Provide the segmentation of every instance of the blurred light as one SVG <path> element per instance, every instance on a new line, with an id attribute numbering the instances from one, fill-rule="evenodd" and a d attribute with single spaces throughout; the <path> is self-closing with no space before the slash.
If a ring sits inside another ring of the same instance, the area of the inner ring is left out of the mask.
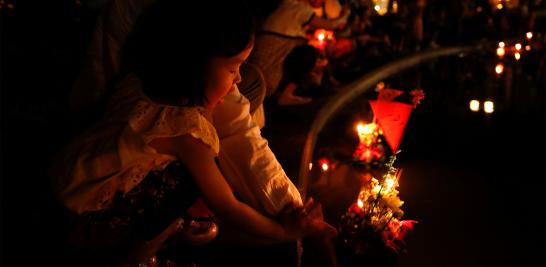
<path id="1" fill-rule="evenodd" d="M 496 5 L 496 7 L 499 11 L 500 10 L 503 8 L 503 5 L 499 3 L 499 4 Z"/>
<path id="2" fill-rule="evenodd" d="M 478 6 L 476 10 L 478 12 L 476 13 L 481 13 L 483 10 L 481 6 Z"/>
<path id="3" fill-rule="evenodd" d="M 317 38 L 319 41 L 323 41 L 325 38 L 325 34 L 323 33 L 319 33 Z"/>
<path id="4" fill-rule="evenodd" d="M 498 47 L 503 48 L 505 47 L 505 43 L 503 42 L 499 42 Z"/>
<path id="5" fill-rule="evenodd" d="M 392 13 L 398 13 L 398 5 L 397 1 L 393 1 L 392 8 Z"/>
<path id="6" fill-rule="evenodd" d="M 530 51 L 531 50 L 531 46 L 530 45 L 526 45 L 525 48 L 526 51 Z"/>
<path id="7" fill-rule="evenodd" d="M 493 113 L 494 109 L 494 103 L 491 101 L 485 101 L 484 104 L 484 111 L 487 113 Z"/>
<path id="8" fill-rule="evenodd" d="M 323 171 L 327 171 L 329 169 L 329 165 L 325 162 L 321 164 L 321 167 Z"/>
<path id="9" fill-rule="evenodd" d="M 377 83 L 376 87 L 378 91 L 379 91 L 385 88 L 385 84 L 384 82 L 381 82 Z"/>
<path id="10" fill-rule="evenodd" d="M 367 135 L 372 133 L 375 129 L 376 128 L 374 123 L 367 124 L 359 123 L 358 123 L 356 128 L 359 135 Z"/>
<path id="11" fill-rule="evenodd" d="M 526 34 L 526 38 L 529 40 L 533 37 L 533 33 L 531 32 L 527 32 Z"/>
<path id="12" fill-rule="evenodd" d="M 501 74 L 503 72 L 504 68 L 503 64 L 502 63 L 498 63 L 495 67 L 495 71 L 497 74 Z"/>
<path id="13" fill-rule="evenodd" d="M 479 111 L 480 102 L 477 100 L 471 100 L 469 106 L 470 106 L 470 110 L 475 112 Z"/>
<path id="14" fill-rule="evenodd" d="M 516 43 L 515 46 L 516 50 L 520 51 L 522 48 L 522 47 L 521 43 Z"/>
<path id="15" fill-rule="evenodd" d="M 311 171 L 313 167 L 313 163 L 311 163 L 313 162 L 309 163 L 309 171 Z"/>
<path id="16" fill-rule="evenodd" d="M 385 15 L 388 11 L 389 4 L 389 0 L 373 0 L 374 9 L 377 13 L 377 14 L 381 16 Z"/>
<path id="17" fill-rule="evenodd" d="M 357 203 L 358 207 L 363 208 L 364 204 L 362 200 L 360 199 L 358 199 Z"/>
<path id="18" fill-rule="evenodd" d="M 496 50 L 498 56 L 501 57 L 503 57 L 505 54 L 505 49 L 502 47 L 497 48 L 497 52 Z"/>
<path id="19" fill-rule="evenodd" d="M 521 56 L 519 52 L 516 52 L 514 55 L 515 59 L 518 60 L 522 57 Z"/>

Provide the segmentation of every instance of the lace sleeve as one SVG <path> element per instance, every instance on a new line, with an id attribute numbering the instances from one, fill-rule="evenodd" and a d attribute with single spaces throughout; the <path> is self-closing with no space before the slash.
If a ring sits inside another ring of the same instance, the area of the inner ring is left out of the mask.
<path id="1" fill-rule="evenodd" d="M 191 134 L 194 138 L 198 139 L 211 148 L 213 152 L 217 155 L 219 151 L 219 140 L 215 129 L 211 123 L 207 120 L 203 114 L 203 109 L 196 107 L 182 107 L 158 105 L 144 101 L 138 103 L 136 108 L 130 119 L 130 124 L 134 131 L 140 134 L 143 138 L 145 143 L 148 144 L 153 140 L 159 138 L 174 137 L 187 134 Z"/>

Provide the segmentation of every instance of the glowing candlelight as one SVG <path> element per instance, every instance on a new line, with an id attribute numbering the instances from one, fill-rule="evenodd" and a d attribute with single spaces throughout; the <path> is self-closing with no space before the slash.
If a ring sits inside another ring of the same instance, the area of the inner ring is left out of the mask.
<path id="1" fill-rule="evenodd" d="M 377 128 L 377 124 L 373 123 L 364 124 L 362 123 L 358 123 L 356 127 L 360 143 L 366 145 L 364 146 L 369 146 L 375 141 L 375 137 L 377 136 L 376 130 Z"/>
<path id="2" fill-rule="evenodd" d="M 516 43 L 515 46 L 516 50 L 520 51 L 522 48 L 522 44 L 520 43 Z"/>
<path id="3" fill-rule="evenodd" d="M 530 51 L 531 50 L 531 46 L 530 45 L 526 45 L 525 48 L 526 51 Z"/>
<path id="4" fill-rule="evenodd" d="M 514 55 L 515 59 L 518 60 L 522 57 L 521 56 L 519 52 L 516 52 Z"/>
<path id="5" fill-rule="evenodd" d="M 470 110 L 475 112 L 479 111 L 480 103 L 478 100 L 471 100 L 469 104 L 470 108 Z"/>
<path id="6" fill-rule="evenodd" d="M 495 67 L 495 72 L 500 75 L 504 70 L 504 67 L 502 63 L 498 63 Z"/>
<path id="7" fill-rule="evenodd" d="M 526 34 L 526 38 L 529 40 L 533 37 L 533 33 L 531 32 L 527 32 Z"/>
<path id="8" fill-rule="evenodd" d="M 323 163 L 322 162 L 321 167 L 323 171 L 327 171 L 329 169 L 329 165 L 327 163 Z"/>
<path id="9" fill-rule="evenodd" d="M 494 111 L 494 105 L 493 101 L 485 101 L 484 104 L 484 111 L 487 113 L 493 113 Z"/>
<path id="10" fill-rule="evenodd" d="M 398 5 L 397 1 L 393 1 L 392 8 L 392 13 L 398 13 Z"/>
<path id="11" fill-rule="evenodd" d="M 496 51 L 498 56 L 501 57 L 503 57 L 505 54 L 505 49 L 502 47 L 498 47 Z"/>
<path id="12" fill-rule="evenodd" d="M 500 48 L 504 48 L 505 47 L 505 43 L 503 42 L 499 42 L 498 47 Z"/>

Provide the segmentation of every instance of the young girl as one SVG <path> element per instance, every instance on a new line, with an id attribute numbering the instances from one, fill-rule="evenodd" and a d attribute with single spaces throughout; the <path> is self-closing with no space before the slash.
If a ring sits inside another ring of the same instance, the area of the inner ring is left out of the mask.
<path id="1" fill-rule="evenodd" d="M 86 264 L 103 266 L 139 262 L 155 253 L 179 222 L 178 218 L 201 196 L 212 211 L 221 221 L 245 230 L 254 235 L 274 242 L 297 239 L 322 229 L 333 230 L 321 221 L 317 221 L 316 211 L 297 202 L 285 210 L 283 226 L 236 199 L 230 187 L 217 167 L 215 159 L 219 151 L 219 141 L 215 130 L 210 121 L 212 111 L 240 80 L 239 68 L 252 50 L 253 30 L 252 18 L 244 5 L 238 1 L 219 1 L 210 9 L 200 1 L 159 0 L 139 17 L 125 47 L 123 67 L 128 73 L 120 82 L 102 119 L 71 143 L 61 154 L 52 170 L 56 194 L 66 207 L 74 212 L 73 226 L 70 230 L 72 244 L 86 257 L 78 265 Z M 183 12 L 206 13 L 207 21 L 192 21 Z M 308 212 L 316 216 L 304 216 Z"/>

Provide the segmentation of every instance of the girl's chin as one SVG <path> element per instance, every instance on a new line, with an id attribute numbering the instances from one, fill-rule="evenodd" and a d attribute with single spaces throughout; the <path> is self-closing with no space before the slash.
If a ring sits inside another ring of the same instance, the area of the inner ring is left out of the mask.
<path id="1" fill-rule="evenodd" d="M 208 104 L 204 107 L 207 109 L 211 110 L 215 108 L 215 107 L 224 103 L 224 98 L 219 99 L 215 104 Z"/>

